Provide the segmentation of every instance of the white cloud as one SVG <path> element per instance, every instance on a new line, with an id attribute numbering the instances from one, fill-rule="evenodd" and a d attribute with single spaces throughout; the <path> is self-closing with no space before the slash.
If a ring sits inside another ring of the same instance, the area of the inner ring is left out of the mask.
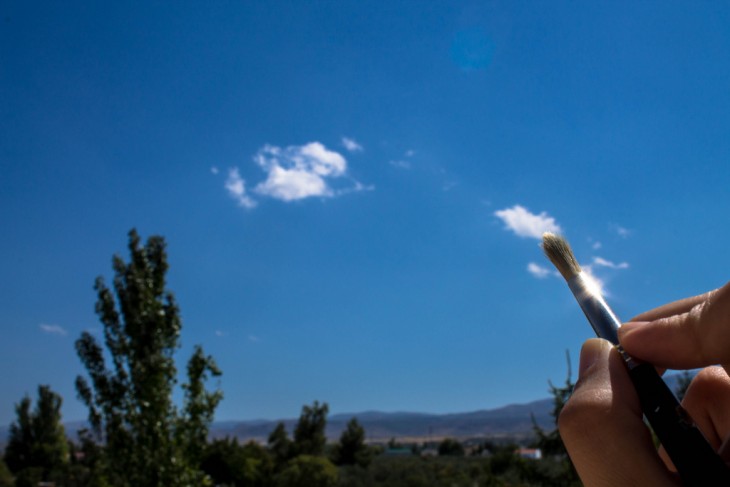
<path id="1" fill-rule="evenodd" d="M 240 206 L 247 208 L 254 208 L 257 203 L 246 193 L 245 182 L 240 176 L 238 168 L 233 168 L 229 170 L 229 174 L 225 184 L 225 188 L 231 197 L 237 201 Z"/>
<path id="2" fill-rule="evenodd" d="M 261 341 L 259 337 L 254 335 L 249 335 L 248 338 L 249 341 L 253 343 L 257 343 Z"/>
<path id="3" fill-rule="evenodd" d="M 514 207 L 496 211 L 494 215 L 501 219 L 505 224 L 507 229 L 513 231 L 517 236 L 530 238 L 541 239 L 544 232 L 561 233 L 562 230 L 553 217 L 551 217 L 545 212 L 536 215 L 520 205 L 515 205 Z"/>
<path id="4" fill-rule="evenodd" d="M 410 149 L 405 152 L 405 157 L 411 157 L 415 155 L 415 151 L 411 149 Z"/>
<path id="5" fill-rule="evenodd" d="M 628 238 L 632 232 L 628 229 L 619 225 L 613 225 L 613 227 L 616 232 L 620 237 L 624 238 Z"/>
<path id="6" fill-rule="evenodd" d="M 388 163 L 394 167 L 401 169 L 410 169 L 411 165 L 410 161 L 400 160 L 392 160 Z"/>
<path id="7" fill-rule="evenodd" d="M 67 335 L 67 331 L 59 325 L 55 324 L 40 324 L 39 327 L 43 332 L 50 334 L 60 335 L 64 336 Z"/>
<path id="8" fill-rule="evenodd" d="M 597 256 L 593 258 L 593 264 L 599 267 L 605 267 L 613 269 L 625 269 L 629 268 L 629 264 L 627 262 L 615 263 Z"/>
<path id="9" fill-rule="evenodd" d="M 602 246 L 601 242 L 597 241 L 593 243 L 592 246 L 593 249 L 596 250 L 600 249 Z"/>
<path id="10" fill-rule="evenodd" d="M 534 262 L 530 262 L 527 267 L 528 272 L 538 279 L 543 279 L 549 276 L 552 272 L 551 270 Z"/>
<path id="11" fill-rule="evenodd" d="M 346 137 L 342 137 L 341 141 L 343 146 L 349 151 L 352 152 L 359 152 L 364 150 L 362 146 L 357 142 L 354 139 Z"/>
<path id="12" fill-rule="evenodd" d="M 213 175 L 217 175 L 219 172 L 219 171 L 218 167 L 214 166 L 213 165 L 210 169 L 210 170 Z"/>
<path id="13" fill-rule="evenodd" d="M 215 332 L 215 336 L 219 337 L 223 337 L 228 336 L 228 333 L 220 330 L 216 330 Z"/>
<path id="14" fill-rule="evenodd" d="M 254 157 L 255 162 L 267 173 L 267 179 L 256 186 L 254 191 L 260 194 L 289 202 L 310 197 L 332 197 L 348 192 L 363 190 L 367 188 L 355 180 L 354 187 L 343 190 L 334 190 L 331 186 L 331 182 L 346 175 L 347 169 L 347 160 L 337 152 L 329 150 L 322 144 L 318 142 L 312 142 L 302 146 L 290 146 L 284 149 L 269 145 L 264 146 Z"/>

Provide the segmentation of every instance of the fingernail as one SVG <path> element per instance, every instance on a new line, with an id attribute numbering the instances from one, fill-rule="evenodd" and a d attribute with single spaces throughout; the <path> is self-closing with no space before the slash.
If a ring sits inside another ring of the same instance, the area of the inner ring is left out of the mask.
<path id="1" fill-rule="evenodd" d="M 610 343 L 604 340 L 596 339 L 591 339 L 585 342 L 581 350 L 579 366 L 579 377 L 583 375 L 587 369 L 589 369 L 592 365 L 598 361 L 603 354 L 605 346 L 610 346 Z"/>

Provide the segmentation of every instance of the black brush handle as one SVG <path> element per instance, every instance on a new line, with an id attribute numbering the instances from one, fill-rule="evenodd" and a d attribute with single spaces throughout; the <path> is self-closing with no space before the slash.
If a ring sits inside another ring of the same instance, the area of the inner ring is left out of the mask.
<path id="1" fill-rule="evenodd" d="M 730 469 L 708 442 L 652 365 L 647 363 L 641 363 L 628 370 L 640 400 L 642 411 L 676 468 L 684 485 L 693 487 L 716 486 L 730 486 Z"/>

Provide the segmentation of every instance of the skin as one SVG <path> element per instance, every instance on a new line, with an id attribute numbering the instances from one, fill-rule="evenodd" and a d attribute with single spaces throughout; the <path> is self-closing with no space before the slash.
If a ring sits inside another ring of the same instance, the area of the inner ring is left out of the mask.
<path id="1" fill-rule="evenodd" d="M 618 353 L 610 343 L 601 339 L 590 339 L 584 345 L 581 352 L 578 380 L 573 394 L 559 417 L 559 428 L 566 447 L 584 484 L 589 487 L 600 486 L 662 486 L 681 485 L 671 463 L 661 449 L 657 451 L 643 422 L 639 402 L 626 369 Z M 670 303 L 639 315 L 619 329 L 619 340 L 624 349 L 635 358 L 655 364 L 659 368 L 683 369 L 702 368 L 688 389 L 682 403 L 712 445 L 726 461 L 730 461 L 730 322 L 730 282 L 721 288 L 702 295 Z"/>

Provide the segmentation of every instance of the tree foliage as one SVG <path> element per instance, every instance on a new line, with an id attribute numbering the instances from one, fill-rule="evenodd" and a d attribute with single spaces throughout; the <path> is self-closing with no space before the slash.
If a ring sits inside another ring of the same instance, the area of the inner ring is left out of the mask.
<path id="1" fill-rule="evenodd" d="M 45 385 L 39 385 L 38 390 L 38 397 L 35 408 L 31 411 L 32 399 L 26 395 L 15 407 L 17 419 L 10 427 L 8 443 L 4 455 L 4 460 L 8 468 L 16 477 L 16 484 L 20 485 L 52 480 L 62 474 L 68 466 L 68 444 L 61 418 L 62 397 Z"/>
<path id="2" fill-rule="evenodd" d="M 563 471 L 562 475 L 566 482 L 566 485 L 579 484 L 579 478 L 565 447 L 557 425 L 558 419 L 574 388 L 575 384 L 572 380 L 572 370 L 570 356 L 568 351 L 566 351 L 567 371 L 567 375 L 565 383 L 563 387 L 557 387 L 549 380 L 550 393 L 553 397 L 553 409 L 551 413 L 555 424 L 555 428 L 547 433 L 540 427 L 539 427 L 533 416 L 533 429 L 537 437 L 536 446 L 542 450 L 543 455 L 550 457 L 556 457 L 562 464 Z"/>
<path id="3" fill-rule="evenodd" d="M 203 455 L 202 468 L 211 478 L 215 485 L 255 487 L 266 487 L 271 485 L 273 477 L 274 466 L 270 453 L 263 447 L 253 441 L 241 446 L 236 439 L 216 439 L 206 447 Z"/>
<path id="4" fill-rule="evenodd" d="M 320 405 L 318 401 L 315 401 L 312 406 L 303 406 L 299 419 L 294 432 L 294 440 L 293 447 L 296 455 L 305 455 L 318 456 L 323 454 L 326 442 L 325 430 L 326 426 L 326 419 L 329 409 L 328 404 L 324 403 Z"/>
<path id="5" fill-rule="evenodd" d="M 285 469 L 278 474 L 275 479 L 275 485 L 278 487 L 336 487 L 338 480 L 338 470 L 326 457 L 303 454 L 296 457 L 289 462 Z"/>
<path id="6" fill-rule="evenodd" d="M 365 430 L 354 416 L 347 424 L 346 429 L 343 431 L 335 448 L 333 457 L 336 465 L 358 465 L 366 468 L 372 459 L 372 451 L 365 443 Z"/>
<path id="7" fill-rule="evenodd" d="M 204 385 L 209 376 L 219 376 L 220 372 L 213 359 L 197 346 L 188 366 L 188 382 L 184 385 L 185 401 L 181 411 L 173 404 L 172 395 L 177 376 L 173 353 L 178 349 L 182 324 L 173 294 L 166 289 L 166 274 L 168 267 L 165 240 L 161 237 L 152 235 L 143 246 L 136 231 L 129 232 L 129 264 L 116 254 L 113 259 L 114 278 L 111 290 L 100 276 L 95 285 L 97 296 L 96 311 L 103 326 L 107 355 L 92 334 L 85 332 L 76 342 L 77 352 L 90 377 L 90 383 L 82 376 L 77 377 L 76 386 L 79 397 L 89 409 L 89 420 L 98 440 L 105 441 L 105 473 L 112 485 L 157 486 L 197 485 L 203 482 L 199 468 L 202 447 L 216 407 L 222 397 L 221 391 L 207 392 Z"/>
<path id="8" fill-rule="evenodd" d="M 277 465 L 281 466 L 290 460 L 293 456 L 293 442 L 289 439 L 284 422 L 279 422 L 268 438 L 268 447 Z"/>
<path id="9" fill-rule="evenodd" d="M 13 487 L 13 478 L 12 474 L 4 461 L 0 458 L 0 487 Z"/>
<path id="10" fill-rule="evenodd" d="M 438 454 L 441 456 L 464 456 L 465 452 L 463 445 L 458 441 L 454 439 L 450 438 L 445 438 L 439 443 L 438 450 Z"/>

